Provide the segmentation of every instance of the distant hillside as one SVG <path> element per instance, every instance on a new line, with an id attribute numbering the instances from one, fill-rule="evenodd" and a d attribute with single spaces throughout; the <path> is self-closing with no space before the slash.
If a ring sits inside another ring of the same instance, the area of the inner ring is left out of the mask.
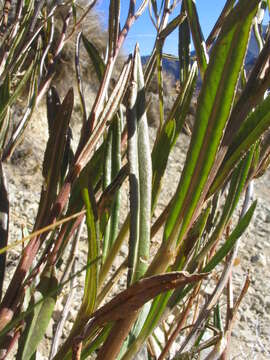
<path id="1" fill-rule="evenodd" d="M 259 49 L 255 38 L 254 33 L 252 30 L 248 49 L 245 62 L 246 66 L 248 70 L 252 67 L 259 53 Z M 164 59 L 163 62 L 163 69 L 167 72 L 173 75 L 174 79 L 177 80 L 179 79 L 179 61 L 174 60 Z M 150 56 L 142 56 L 142 63 L 145 64 Z M 263 26 L 263 32 L 266 32 L 266 26 Z"/>
<path id="2" fill-rule="evenodd" d="M 172 74 L 175 79 L 175 80 L 179 79 L 179 61 L 174 60 L 170 60 L 165 58 L 164 60 L 163 58 L 163 69 L 167 72 L 171 74 Z M 147 61 L 149 58 L 149 56 L 142 56 L 142 64 L 144 65 Z"/>
<path id="3" fill-rule="evenodd" d="M 259 52 L 259 50 L 257 42 L 255 38 L 254 32 L 252 30 L 248 49 L 245 62 L 248 67 L 252 67 L 250 66 L 254 65 L 255 61 L 258 56 Z M 263 26 L 263 32 L 265 35 L 267 28 L 267 26 Z"/>

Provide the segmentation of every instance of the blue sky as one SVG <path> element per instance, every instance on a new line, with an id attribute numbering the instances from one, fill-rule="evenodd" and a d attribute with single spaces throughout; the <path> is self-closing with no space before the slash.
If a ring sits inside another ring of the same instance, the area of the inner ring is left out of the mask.
<path id="1" fill-rule="evenodd" d="M 143 15 L 134 24 L 129 34 L 124 47 L 127 53 L 133 52 L 134 47 L 136 42 L 138 42 L 140 46 L 140 50 L 142 55 L 150 54 L 155 37 L 155 30 L 153 25 L 149 18 L 148 9 L 146 9 Z M 197 0 L 196 3 L 197 9 L 201 23 L 202 30 L 206 39 L 210 32 L 225 3 L 225 0 Z M 177 54 L 178 38 L 178 34 L 176 30 L 166 41 L 164 49 L 164 52 L 172 54 Z M 98 10 L 101 12 L 104 19 L 105 27 L 108 12 L 109 0 L 99 0 Z M 128 9 L 129 0 L 121 0 L 121 20 L 123 25 Z M 173 15 L 178 15 L 180 10 L 180 3 L 175 11 Z M 137 0 L 138 6 L 142 0 Z"/>

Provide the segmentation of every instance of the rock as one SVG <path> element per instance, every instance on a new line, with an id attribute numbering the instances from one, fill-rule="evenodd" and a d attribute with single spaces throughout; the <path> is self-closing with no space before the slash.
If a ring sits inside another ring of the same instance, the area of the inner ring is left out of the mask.
<path id="1" fill-rule="evenodd" d="M 146 344 L 144 344 L 139 352 L 134 356 L 133 360 L 148 360 L 148 353 Z"/>
<path id="2" fill-rule="evenodd" d="M 37 352 L 35 356 L 35 359 L 38 360 L 45 360 L 46 358 L 39 352 Z"/>
<path id="3" fill-rule="evenodd" d="M 265 221 L 266 223 L 270 223 L 270 212 L 268 212 L 265 217 Z"/>
<path id="4" fill-rule="evenodd" d="M 250 259 L 252 263 L 255 263 L 262 266 L 266 266 L 267 265 L 267 261 L 265 256 L 262 254 L 259 253 L 255 255 L 252 255 Z"/>
<path id="5" fill-rule="evenodd" d="M 53 317 L 50 321 L 48 326 L 46 330 L 46 337 L 50 339 L 54 338 L 53 337 L 53 330 L 54 322 Z"/>

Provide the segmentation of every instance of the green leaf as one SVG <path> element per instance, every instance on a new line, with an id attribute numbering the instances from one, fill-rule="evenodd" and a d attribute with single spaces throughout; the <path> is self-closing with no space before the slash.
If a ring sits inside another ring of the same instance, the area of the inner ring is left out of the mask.
<path id="1" fill-rule="evenodd" d="M 204 78 L 204 75 L 207 67 L 208 59 L 208 55 L 206 50 L 206 46 L 201 28 L 199 21 L 199 20 L 195 3 L 195 1 L 191 0 L 184 0 L 184 4 L 186 12 L 187 12 L 189 23 L 192 34 L 193 41 L 196 52 L 198 64 L 199 66 L 201 77 Z"/>
<path id="2" fill-rule="evenodd" d="M 108 186 L 117 175 L 120 170 L 121 166 L 121 121 L 118 115 L 116 115 L 113 120 L 111 125 L 109 129 L 106 141 L 106 149 L 104 165 L 104 189 Z M 120 193 L 118 190 L 115 195 L 114 199 L 110 208 L 110 218 L 107 224 L 103 242 L 103 263 L 105 259 L 109 250 L 113 244 L 116 238 L 118 229 L 119 217 Z"/>
<path id="3" fill-rule="evenodd" d="M 24 75 L 20 81 L 17 85 L 15 90 L 11 95 L 7 96 L 8 95 L 7 90 L 8 92 L 8 76 L 6 77 L 3 90 L 4 98 L 2 98 L 6 100 L 3 104 L 1 100 L 0 113 L 0 119 L 4 118 L 8 109 L 18 98 L 31 75 L 33 70 L 34 65 L 33 61 L 32 63 L 28 68 L 24 74 Z"/>
<path id="4" fill-rule="evenodd" d="M 99 227 L 97 215 L 97 212 L 94 195 L 91 189 L 91 198 L 89 195 L 89 180 L 86 172 L 84 177 L 83 175 L 80 180 L 82 196 L 85 205 L 86 211 L 86 222 L 88 234 L 88 252 L 87 263 L 92 261 L 99 256 L 100 249 L 99 248 Z M 74 328 L 79 325 L 81 320 L 88 318 L 93 311 L 95 307 L 98 285 L 99 264 L 97 263 L 91 267 L 87 269 L 86 273 L 84 289 L 84 295 L 82 301 L 81 307 L 75 323 Z"/>
<path id="5" fill-rule="evenodd" d="M 42 173 L 45 179 L 47 188 L 52 180 L 54 184 L 50 188 L 51 193 L 55 193 L 61 170 L 61 166 L 62 162 L 67 138 L 67 134 L 74 103 L 74 94 L 72 89 L 69 90 L 61 106 L 58 102 L 59 98 L 55 88 L 52 86 L 47 96 L 47 108 L 49 133 L 49 137 L 45 152 Z M 51 174 L 53 174 L 53 179 L 51 179 Z"/>
<path id="6" fill-rule="evenodd" d="M 105 147 L 105 141 L 100 146 L 95 152 L 85 168 L 85 172 L 88 174 L 88 178 L 91 179 L 91 183 L 94 189 L 97 186 L 101 179 L 102 174 L 103 170 L 103 163 Z M 69 203 L 69 208 L 66 214 L 70 215 L 75 212 L 79 211 L 83 205 L 83 201 L 81 195 L 80 180 L 81 174 L 79 178 L 75 183 L 74 186 Z"/>
<path id="7" fill-rule="evenodd" d="M 40 303 L 35 307 L 33 311 L 26 320 L 26 326 L 24 330 L 23 334 L 19 343 L 19 348 L 16 359 L 19 360 L 30 360 L 34 354 L 40 341 L 41 341 L 44 336 L 53 312 L 56 301 L 56 293 L 52 296 L 48 296 L 48 292 L 49 293 L 57 288 L 58 284 L 57 280 L 52 271 L 47 271 L 41 278 L 40 282 L 29 306 L 32 307 L 34 302 L 40 301 Z"/>
<path id="8" fill-rule="evenodd" d="M 10 84 L 9 75 L 7 75 L 3 84 L 1 85 L 0 90 L 0 111 L 1 115 L 0 118 L 0 149 L 2 152 L 2 148 L 5 142 L 6 137 L 9 126 L 9 105 L 7 108 L 6 104 L 8 103 L 10 95 Z"/>
<path id="9" fill-rule="evenodd" d="M 118 356 L 118 359 L 122 359 L 122 357 L 128 350 L 136 339 L 139 334 L 141 331 L 145 323 L 148 316 L 149 311 L 151 307 L 151 302 L 147 302 L 143 307 L 129 335 L 125 341 L 122 347 Z"/>
<path id="10" fill-rule="evenodd" d="M 197 254 L 199 249 L 202 235 L 206 226 L 210 211 L 211 205 L 210 207 L 210 203 L 205 210 L 201 212 L 196 221 L 192 227 L 189 231 L 185 239 L 181 245 L 181 250 L 180 250 L 174 265 L 174 269 L 181 270 L 183 269 L 190 254 L 194 250 L 194 256 Z M 188 271 L 192 273 L 189 266 Z"/>
<path id="11" fill-rule="evenodd" d="M 34 112 L 35 107 L 38 93 L 38 84 L 39 76 L 38 72 L 41 55 L 40 47 L 41 45 L 39 40 L 39 45 L 38 50 L 35 57 L 34 63 L 34 67 L 31 72 L 30 77 L 29 83 L 28 100 L 27 106 L 24 112 L 24 115 L 13 131 L 12 135 L 4 149 L 3 154 L 3 159 L 8 159 L 12 154 L 15 148 L 18 144 L 22 138 L 24 132 Z M 18 97 L 20 92 L 23 88 L 23 84 L 17 95 Z M 8 100 L 10 101 L 13 96 Z M 14 102 L 17 100 L 14 98 Z M 13 95 L 17 92 L 15 91 Z"/>
<path id="12" fill-rule="evenodd" d="M 145 85 L 145 89 L 148 90 L 156 68 L 156 48 L 155 46 L 148 60 L 144 70 Z"/>
<path id="13" fill-rule="evenodd" d="M 175 119 L 169 119 L 163 126 L 158 139 L 157 139 L 153 148 L 152 155 L 153 176 L 152 195 L 152 208 L 154 208 L 156 204 L 160 189 L 161 181 L 165 171 L 167 164 L 169 155 L 173 145 L 173 142 L 176 129 L 176 124 Z"/>
<path id="14" fill-rule="evenodd" d="M 243 123 L 236 135 L 235 135 L 231 144 L 229 147 L 225 157 L 216 177 L 209 191 L 208 196 L 211 196 L 216 189 L 220 187 L 231 173 L 231 171 L 238 162 L 243 156 L 250 148 L 270 126 L 270 95 L 264 101 L 255 108 L 254 112 L 251 112 L 247 118 Z"/>
<path id="15" fill-rule="evenodd" d="M 167 120 L 162 128 L 160 133 L 155 142 L 152 152 L 153 181 L 152 190 L 152 210 L 154 209 L 159 193 L 161 183 L 168 161 L 169 155 L 175 144 L 180 134 L 189 109 L 192 96 L 197 78 L 197 63 L 194 62 L 187 79 L 171 110 Z"/>
<path id="16" fill-rule="evenodd" d="M 213 257 L 207 264 L 203 269 L 203 272 L 208 272 L 214 269 L 225 257 L 231 250 L 235 244 L 236 242 L 244 232 L 248 226 L 251 220 L 255 210 L 257 204 L 256 200 L 250 207 L 246 214 L 242 217 L 236 227 L 230 235 L 223 246 L 221 247 Z"/>
<path id="17" fill-rule="evenodd" d="M 136 347 L 138 348 L 146 339 L 151 333 L 158 324 L 163 313 L 166 307 L 167 303 L 169 299 L 172 294 L 172 291 L 168 291 L 167 293 L 160 295 L 153 300 L 149 313 L 140 333 L 135 341 L 133 348 Z M 187 243 L 187 247 L 192 248 L 197 241 L 200 236 L 201 236 L 206 224 L 207 219 L 209 215 L 210 207 L 208 207 L 201 215 L 195 225 L 191 230 L 188 236 L 186 243 Z M 181 261 L 181 256 L 178 260 L 178 269 L 180 269 L 182 264 Z M 185 256 L 186 254 L 180 254 Z"/>
<path id="18" fill-rule="evenodd" d="M 160 248 L 146 275 L 165 271 L 174 259 L 174 252 L 177 236 L 179 245 L 189 225 L 207 180 L 208 175 L 215 159 L 231 109 L 234 99 L 236 87 L 246 51 L 252 20 L 256 10 L 256 4 L 240 1 L 224 22 L 224 26 L 211 54 L 211 58 L 206 70 L 202 87 L 198 102 L 198 106 L 193 134 L 185 165 L 170 214 L 164 232 L 164 244 Z M 154 326 L 155 318 L 166 308 L 168 297 L 160 300 L 152 310 L 149 315 L 149 321 L 142 330 L 133 346 L 139 346 L 150 333 Z"/>
<path id="19" fill-rule="evenodd" d="M 116 118 L 112 125 L 113 136 L 112 147 L 112 182 L 119 172 L 121 168 L 121 120 L 119 116 L 116 116 Z M 118 230 L 119 219 L 120 201 L 120 191 L 118 190 L 115 195 L 115 198 L 112 205 L 111 220 L 110 244 L 110 248 L 111 248 L 116 238 Z"/>
<path id="20" fill-rule="evenodd" d="M 251 220 L 254 213 L 256 207 L 257 201 L 255 201 L 250 207 L 246 214 L 241 218 L 236 227 L 233 231 L 228 238 L 225 243 L 217 252 L 203 269 L 202 272 L 209 272 L 215 268 L 229 253 L 232 249 L 237 241 L 241 236 L 247 228 Z M 183 299 L 192 288 L 189 284 L 187 287 L 180 289 L 176 290 L 170 299 L 168 303 L 168 307 L 170 310 Z"/>
<path id="21" fill-rule="evenodd" d="M 135 49 L 133 71 L 133 83 L 131 88 L 130 99 L 127 115 L 129 143 L 128 148 L 128 155 L 130 166 L 130 224 L 129 265 L 130 271 L 128 280 L 132 283 L 140 278 L 146 271 L 148 264 L 150 245 L 151 206 L 152 167 L 147 120 L 145 111 L 146 109 L 144 87 L 144 79 L 138 46 Z"/>
<path id="22" fill-rule="evenodd" d="M 85 343 L 87 344 L 83 344 L 83 349 L 81 355 L 81 360 L 85 360 L 89 359 L 89 356 L 103 344 L 109 334 L 113 324 L 111 323 L 109 323 L 103 328 L 101 332 L 94 340 L 95 341 L 89 341 Z"/>
<path id="23" fill-rule="evenodd" d="M 219 331 L 223 331 L 223 326 L 221 318 L 221 314 L 220 303 L 218 302 L 214 309 L 213 321 L 214 325 Z"/>
<path id="24" fill-rule="evenodd" d="M 105 151 L 103 165 L 103 174 L 104 172 L 103 179 L 103 190 L 111 183 L 112 169 L 112 139 L 113 135 L 112 126 L 110 126 L 105 141 Z M 101 232 L 101 236 L 104 232 L 103 245 L 103 252 L 102 250 L 103 264 L 108 254 L 110 243 L 110 236 L 111 222 L 109 216 L 111 215 L 106 211 L 104 211 L 101 218 Z M 105 230 L 102 229 L 105 226 Z"/>
<path id="25" fill-rule="evenodd" d="M 10 81 L 9 76 L 6 76 L 6 77 L 3 83 L 0 88 L 0 112 L 2 112 L 6 105 L 10 96 Z"/>
<path id="26" fill-rule="evenodd" d="M 144 278 L 137 281 L 132 285 L 117 295 L 110 301 L 94 312 L 91 317 L 91 321 L 88 321 L 84 328 L 80 327 L 80 334 L 83 336 L 81 340 L 87 340 L 96 329 L 109 323 L 125 319 L 129 319 L 131 316 L 136 318 L 137 311 L 145 304 L 163 292 L 188 284 L 200 281 L 205 278 L 208 274 L 189 274 L 186 272 L 172 272 L 169 273 L 153 276 L 149 278 Z M 64 345 L 55 358 L 55 360 L 62 360 L 68 349 L 68 347 Z M 113 333 L 114 327 L 113 327 L 108 339 L 118 334 Z"/>
<path id="27" fill-rule="evenodd" d="M 218 36 L 221 28 L 223 25 L 225 19 L 234 6 L 234 3 L 237 1 L 235 0 L 226 0 L 226 1 L 218 19 L 215 24 L 208 37 L 206 43 L 208 49 L 211 46 Z"/>
<path id="28" fill-rule="evenodd" d="M 140 224 L 140 202 L 139 179 L 138 149 L 138 129 L 136 107 L 137 89 L 137 85 L 135 80 L 133 86 L 130 92 L 130 96 L 127 109 L 127 117 L 128 139 L 128 159 L 130 171 L 129 172 L 130 200 L 130 232 L 129 241 L 128 264 L 128 284 L 132 284 L 137 261 L 138 251 L 139 234 Z"/>
<path id="29" fill-rule="evenodd" d="M 207 254 L 215 243 L 219 240 L 223 233 L 226 226 L 227 226 L 238 203 L 243 190 L 245 186 L 252 162 L 253 157 L 254 153 L 254 145 L 247 156 L 246 156 L 235 170 L 232 177 L 229 190 L 223 209 L 220 219 L 217 225 L 211 235 L 209 239 L 203 248 L 190 265 L 190 272 L 197 267 L 199 260 L 202 261 Z"/>
<path id="30" fill-rule="evenodd" d="M 93 64 L 99 81 L 101 81 L 105 71 L 105 66 L 104 62 L 95 46 L 83 35 L 82 34 L 82 38 L 84 46 Z"/>
<path id="31" fill-rule="evenodd" d="M 182 85 L 186 80 L 187 79 L 190 67 L 190 50 L 191 44 L 190 33 L 190 29 L 188 20 L 187 17 L 179 27 L 179 32 L 178 37 L 179 35 L 178 48 L 179 61 L 180 73 L 180 84 Z M 184 7 L 184 3 L 183 1 L 182 6 L 181 13 L 183 13 L 185 8 Z"/>
<path id="32" fill-rule="evenodd" d="M 206 71 L 204 80 L 199 98 L 195 124 L 191 142 L 173 206 L 167 222 L 164 234 L 164 242 L 170 238 L 170 243 L 174 242 L 181 224 L 181 231 L 178 238 L 179 243 L 187 228 L 203 191 L 204 186 L 215 159 L 231 109 L 234 99 L 236 87 L 246 51 L 252 20 L 256 10 L 256 3 L 250 3 L 247 5 L 245 1 L 240 1 L 226 19 L 220 35 L 212 51 L 210 62 Z"/>
<path id="33" fill-rule="evenodd" d="M 26 311 L 23 311 L 19 314 L 8 324 L 0 331 L 0 339 L 2 340 L 6 334 L 20 324 L 22 320 L 26 319 L 35 309 L 36 308 L 40 306 L 47 298 L 53 297 L 53 298 L 57 296 L 66 284 L 67 284 L 73 279 L 78 276 L 90 267 L 94 265 L 101 260 L 101 257 L 99 257 L 88 263 L 73 275 L 56 287 L 47 292 L 46 295 L 33 304 L 30 305 Z"/>
<path id="34" fill-rule="evenodd" d="M 134 355 L 138 352 L 142 345 L 150 334 L 151 334 L 160 318 L 166 306 L 168 300 L 172 292 L 171 290 L 163 294 L 158 295 L 153 301 L 149 313 L 141 330 L 137 337 L 128 349 L 126 353 L 121 360 L 128 360 L 133 359 Z"/>

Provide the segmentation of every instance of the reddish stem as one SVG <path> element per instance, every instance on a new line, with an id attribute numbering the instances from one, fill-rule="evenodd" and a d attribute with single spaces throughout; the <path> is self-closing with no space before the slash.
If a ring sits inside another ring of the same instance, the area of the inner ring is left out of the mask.
<path id="1" fill-rule="evenodd" d="M 190 298 L 189 297 L 188 303 L 182 314 L 182 315 L 178 324 L 168 340 L 165 346 L 158 359 L 159 360 L 164 360 L 171 347 L 173 343 L 177 337 L 179 333 L 182 329 L 186 321 L 190 311 L 193 303 L 198 291 L 196 290 L 198 289 L 197 287 Z"/>

